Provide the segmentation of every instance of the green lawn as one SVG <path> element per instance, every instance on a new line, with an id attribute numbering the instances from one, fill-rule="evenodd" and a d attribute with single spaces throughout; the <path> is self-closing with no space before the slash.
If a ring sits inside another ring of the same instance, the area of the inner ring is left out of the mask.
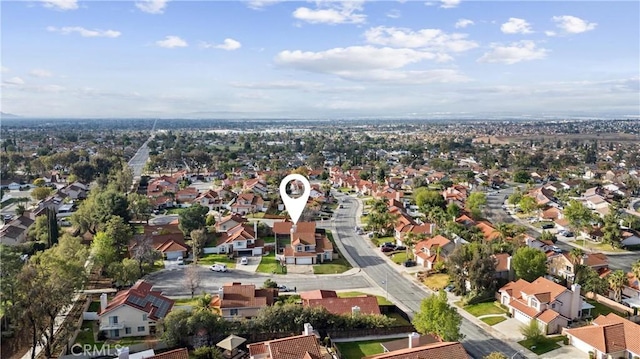
<path id="1" fill-rule="evenodd" d="M 283 274 L 279 264 L 275 257 L 275 253 L 271 253 L 266 256 L 262 256 L 261 261 L 256 270 L 256 272 L 271 274 L 273 273 L 278 274 Z"/>
<path id="2" fill-rule="evenodd" d="M 144 226 L 139 225 L 135 225 L 137 226 L 134 226 L 134 234 L 144 234 Z"/>
<path id="3" fill-rule="evenodd" d="M 349 292 L 345 292 L 337 293 L 338 297 L 345 298 L 366 295 L 367 293 L 360 292 L 356 291 L 351 291 Z M 392 305 L 393 303 L 388 300 L 383 296 L 378 296 L 377 294 L 378 305 Z"/>
<path id="4" fill-rule="evenodd" d="M 446 287 L 449 283 L 449 275 L 444 273 L 439 273 L 437 274 L 432 274 L 425 278 L 423 283 L 429 288 L 435 291 L 437 291 Z"/>
<path id="5" fill-rule="evenodd" d="M 207 254 L 198 259 L 198 265 L 212 265 L 216 263 L 222 263 L 226 264 L 228 268 L 233 269 L 236 265 L 236 259 L 229 259 L 228 254 Z"/>
<path id="6" fill-rule="evenodd" d="M 400 314 L 393 312 L 394 313 L 390 313 L 386 314 L 387 317 L 395 319 L 394 326 L 406 326 L 411 325 L 411 323 L 402 317 Z"/>
<path id="7" fill-rule="evenodd" d="M 587 249 L 600 251 L 617 252 L 621 253 L 628 252 L 624 249 L 612 247 L 612 246 L 608 244 L 598 243 L 587 240 L 586 241 L 582 240 L 576 240 L 576 242 L 574 243 L 581 245 Z"/>
<path id="8" fill-rule="evenodd" d="M 379 354 L 383 353 L 383 347 L 379 344 L 386 341 L 380 340 L 371 340 L 369 341 L 350 342 L 336 343 L 336 344 L 342 355 L 342 358 L 349 359 L 358 359 L 367 356 L 372 355 Z"/>
<path id="9" fill-rule="evenodd" d="M 186 306 L 193 306 L 197 305 L 198 298 L 196 297 L 192 298 L 187 298 L 173 299 L 175 303 L 175 305 Z"/>
<path id="10" fill-rule="evenodd" d="M 322 264 L 318 264 L 313 266 L 313 270 L 314 274 L 333 274 L 342 273 L 352 268 L 346 259 L 342 257 L 334 260 L 330 262 L 326 262 Z"/>
<path id="11" fill-rule="evenodd" d="M 395 243 L 396 241 L 394 237 L 392 236 L 387 236 L 389 237 L 385 237 L 373 238 L 371 239 L 374 244 L 378 247 L 384 243 L 387 242 Z"/>
<path id="12" fill-rule="evenodd" d="M 87 344 L 92 345 L 96 343 L 94 337 L 94 333 L 93 328 L 97 321 L 83 321 L 81 328 L 76 339 L 76 343 L 81 344 Z"/>
<path id="13" fill-rule="evenodd" d="M 399 251 L 401 252 L 396 252 L 391 255 L 390 257 L 393 262 L 400 265 L 406 261 L 407 259 L 407 255 L 406 251 Z"/>
<path id="14" fill-rule="evenodd" d="M 248 218 L 264 218 L 265 213 L 263 212 L 259 212 L 257 213 L 248 214 L 247 217 Z"/>
<path id="15" fill-rule="evenodd" d="M 170 208 L 172 209 L 168 209 L 165 211 L 165 215 L 175 214 L 179 214 L 178 215 L 182 212 L 186 210 L 186 208 Z"/>
<path id="16" fill-rule="evenodd" d="M 539 342 L 535 344 L 531 340 L 524 340 L 517 342 L 534 353 L 538 355 L 541 355 L 550 351 L 560 348 L 560 345 L 557 344 L 557 341 L 562 341 L 563 339 L 560 335 L 559 340 L 555 338 L 551 339 L 552 338 L 544 338 Z M 534 346 L 535 345 L 535 348 L 531 348 Z"/>
<path id="17" fill-rule="evenodd" d="M 600 315 L 608 315 L 609 313 L 613 313 L 624 317 L 624 314 L 603 304 L 599 303 L 594 300 L 588 299 L 586 299 L 587 302 L 595 307 L 595 308 L 591 310 L 592 316 L 594 318 L 598 317 Z"/>
<path id="18" fill-rule="evenodd" d="M 455 303 L 460 306 L 465 310 L 476 317 L 489 314 L 505 314 L 508 312 L 503 309 L 493 302 L 487 302 L 475 304 L 467 306 L 462 306 L 462 302 Z"/>
<path id="19" fill-rule="evenodd" d="M 488 317 L 480 319 L 481 320 L 485 323 L 491 326 L 492 326 L 506 320 L 506 318 L 504 317 Z"/>

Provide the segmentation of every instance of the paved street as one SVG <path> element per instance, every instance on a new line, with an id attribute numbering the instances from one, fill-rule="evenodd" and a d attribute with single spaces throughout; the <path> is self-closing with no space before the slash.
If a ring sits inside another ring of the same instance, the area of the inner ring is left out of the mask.
<path id="1" fill-rule="evenodd" d="M 149 139 L 141 146 L 133 157 L 129 160 L 128 165 L 132 168 L 135 179 L 139 179 L 144 169 L 144 167 L 149 157 L 149 150 L 147 146 L 148 142 L 154 137 L 154 133 L 157 122 L 157 119 L 153 125 Z"/>
<path id="2" fill-rule="evenodd" d="M 344 208 L 336 210 L 334 238 L 343 243 L 347 254 L 364 272 L 371 280 L 383 290 L 387 289 L 390 298 L 411 316 L 419 310 L 421 301 L 429 291 L 424 287 L 417 285 L 414 281 L 390 267 L 389 262 L 380 257 L 371 243 L 355 233 L 356 219 L 359 204 L 355 198 L 339 194 L 335 195 L 343 201 Z M 469 354 L 476 358 L 480 358 L 494 351 L 499 351 L 510 356 L 521 350 L 491 336 L 481 328 L 463 318 L 461 332 L 466 336 L 462 343 Z"/>

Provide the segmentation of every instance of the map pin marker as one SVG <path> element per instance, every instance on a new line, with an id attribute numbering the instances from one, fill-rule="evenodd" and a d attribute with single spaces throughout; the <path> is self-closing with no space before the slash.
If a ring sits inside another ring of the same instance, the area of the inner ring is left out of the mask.
<path id="1" fill-rule="evenodd" d="M 281 181 L 280 188 L 280 194 L 286 209 L 295 225 L 298 221 L 302 213 L 306 206 L 310 193 L 311 186 L 307 178 L 299 174 L 290 174 Z M 297 198 L 291 198 L 286 191 L 288 183 L 295 180 L 302 182 L 304 189 L 303 195 Z"/>

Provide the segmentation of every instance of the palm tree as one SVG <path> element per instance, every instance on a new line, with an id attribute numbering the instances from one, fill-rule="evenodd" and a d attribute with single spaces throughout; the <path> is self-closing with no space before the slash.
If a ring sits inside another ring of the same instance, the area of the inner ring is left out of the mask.
<path id="1" fill-rule="evenodd" d="M 510 237 L 511 237 L 513 231 L 512 230 L 511 225 L 510 225 L 506 223 L 500 223 L 495 226 L 496 233 L 497 232 L 498 232 L 498 236 L 497 238 L 500 242 L 504 242 L 505 241 Z"/>
<path id="2" fill-rule="evenodd" d="M 212 295 L 203 292 L 202 295 L 197 297 L 195 302 L 194 309 L 197 311 L 205 311 L 210 309 L 210 304 L 212 299 Z"/>
<path id="3" fill-rule="evenodd" d="M 22 204 L 18 204 L 15 210 L 16 215 L 21 216 L 25 213 L 26 209 L 24 205 Z"/>
<path id="4" fill-rule="evenodd" d="M 569 258 L 573 268 L 573 273 L 574 277 L 573 282 L 577 282 L 577 277 L 582 265 L 582 259 L 584 255 L 584 251 L 580 248 L 575 247 L 570 251 L 569 256 Z"/>
<path id="5" fill-rule="evenodd" d="M 621 296 L 622 290 L 627 283 L 627 278 L 625 273 L 621 270 L 617 270 L 612 273 L 607 278 L 610 288 L 614 293 L 614 298 L 617 302 L 621 302 Z"/>
<path id="6" fill-rule="evenodd" d="M 406 247 L 406 255 L 407 259 L 412 259 L 413 257 L 412 252 L 413 254 L 413 249 L 415 245 L 426 237 L 423 233 L 418 234 L 413 232 L 409 232 L 404 235 L 403 242 Z"/>

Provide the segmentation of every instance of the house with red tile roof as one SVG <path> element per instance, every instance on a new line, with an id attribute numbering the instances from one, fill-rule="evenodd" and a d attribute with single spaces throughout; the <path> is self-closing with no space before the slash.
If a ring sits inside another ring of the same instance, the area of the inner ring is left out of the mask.
<path id="1" fill-rule="evenodd" d="M 634 323 L 613 313 L 598 316 L 590 325 L 582 327 L 563 330 L 563 334 L 568 337 L 569 344 L 586 353 L 595 353 L 594 358 L 635 358 L 640 357 L 640 325 Z"/>
<path id="2" fill-rule="evenodd" d="M 313 334 L 304 334 L 285 338 L 250 344 L 247 346 L 249 351 L 250 359 L 328 359 L 332 358 L 325 348 L 320 346 L 318 342 L 318 338 Z"/>
<path id="3" fill-rule="evenodd" d="M 268 209 L 265 207 L 265 203 L 262 197 L 256 194 L 252 193 L 244 193 L 237 196 L 235 202 L 231 206 L 231 212 L 233 213 L 245 215 L 251 213 L 264 212 Z"/>
<path id="4" fill-rule="evenodd" d="M 330 290 L 312 290 L 314 291 L 309 291 L 300 293 L 301 300 L 303 301 L 303 305 L 305 300 L 317 299 L 330 298 L 336 298 L 338 297 L 336 291 Z"/>
<path id="5" fill-rule="evenodd" d="M 98 312 L 100 330 L 105 332 L 108 338 L 117 338 L 135 336 L 155 335 L 157 322 L 165 317 L 171 310 L 174 304 L 174 301 L 162 295 L 161 291 L 154 291 L 151 284 L 140 279 L 136 284 L 129 289 L 118 292 L 114 298 L 109 302 L 106 294 L 102 294 L 100 298 L 100 312 Z"/>
<path id="6" fill-rule="evenodd" d="M 422 266 L 429 270 L 433 269 L 436 264 L 444 260 L 448 255 L 452 253 L 455 248 L 455 244 L 447 238 L 441 235 L 436 235 L 436 236 L 419 241 L 414 247 L 414 251 L 417 265 Z"/>
<path id="7" fill-rule="evenodd" d="M 507 284 L 499 289 L 500 303 L 506 306 L 513 317 L 526 325 L 532 320 L 537 320 L 544 333 L 551 334 L 560 332 L 561 328 L 567 327 L 570 321 L 590 314 L 590 306 L 586 304 L 580 294 L 580 285 L 575 284 L 569 289 L 543 277 L 539 278 L 530 283 L 522 279 Z"/>
<path id="8" fill-rule="evenodd" d="M 187 348 L 179 348 L 181 349 L 176 349 L 168 351 L 146 358 L 147 359 L 190 359 L 189 355 L 188 350 Z"/>
<path id="9" fill-rule="evenodd" d="M 184 203 L 190 203 L 194 201 L 198 196 L 199 195 L 199 191 L 194 187 L 185 187 L 185 188 L 178 190 L 175 194 L 175 196 L 176 202 L 181 204 Z"/>
<path id="10" fill-rule="evenodd" d="M 627 274 L 627 282 L 622 291 L 623 302 L 628 304 L 631 308 L 640 308 L 640 281 L 632 271 Z"/>
<path id="11" fill-rule="evenodd" d="M 301 293 L 301 297 L 303 306 L 314 307 L 325 307 L 329 312 L 340 315 L 346 315 L 356 313 L 371 315 L 369 314 L 381 314 L 381 312 L 377 301 L 377 297 L 369 295 L 364 295 L 353 297 L 349 297 L 341 298 L 337 296 L 336 292 L 332 291 L 314 291 L 310 292 Z"/>
<path id="12" fill-rule="evenodd" d="M 369 356 L 363 357 L 363 359 L 446 359 L 469 359 L 470 357 L 460 342 L 438 342 L 422 346 L 406 348 Z"/>
<path id="13" fill-rule="evenodd" d="M 226 201 L 221 197 L 217 191 L 211 190 L 198 194 L 196 198 L 192 200 L 192 204 L 198 203 L 203 206 L 207 207 L 211 210 L 218 210 L 226 208 Z"/>
<path id="14" fill-rule="evenodd" d="M 292 222 L 287 221 L 283 222 L 275 222 L 273 227 L 274 235 L 279 239 L 289 237 L 291 243 L 285 246 L 283 252 L 276 254 L 277 259 L 287 264 L 315 264 L 333 260 L 333 246 L 331 242 L 327 237 L 325 230 L 316 228 L 316 222 L 299 222 L 294 226 Z"/>
<path id="15" fill-rule="evenodd" d="M 256 316 L 261 308 L 273 305 L 275 299 L 278 295 L 278 290 L 274 288 L 264 288 L 256 289 L 255 284 L 242 284 L 238 282 L 234 282 L 223 285 L 218 293 L 214 295 L 211 301 L 210 306 L 218 311 L 223 318 L 229 320 L 239 320 L 245 318 L 252 318 Z"/>
<path id="16" fill-rule="evenodd" d="M 180 257 L 186 258 L 190 247 L 185 243 L 184 236 L 181 232 L 177 232 L 164 234 L 159 234 L 162 232 L 155 231 L 146 236 L 151 239 L 153 248 L 162 254 L 163 258 L 167 260 L 174 260 Z M 138 235 L 130 241 L 128 249 L 130 254 L 134 253 L 135 249 L 140 243 L 141 237 Z"/>
<path id="17" fill-rule="evenodd" d="M 514 280 L 515 273 L 513 268 L 511 264 L 512 256 L 508 253 L 498 253 L 493 255 L 496 264 L 495 267 L 495 278 L 510 281 Z"/>
<path id="18" fill-rule="evenodd" d="M 575 271 L 571 256 L 567 251 L 562 253 L 555 253 L 549 257 L 548 256 L 547 264 L 550 274 L 559 276 L 563 278 L 566 278 L 571 281 L 573 280 Z M 601 275 L 607 273 L 608 273 L 608 257 L 602 253 L 585 253 L 580 259 L 578 264 L 592 268 Z"/>
<path id="19" fill-rule="evenodd" d="M 246 224 L 239 224 L 220 234 L 215 246 L 211 249 L 211 253 L 227 253 L 231 254 L 232 253 L 236 256 L 261 256 L 263 253 L 264 245 L 264 241 L 257 238 L 257 222 L 253 222 L 253 226 Z"/>

